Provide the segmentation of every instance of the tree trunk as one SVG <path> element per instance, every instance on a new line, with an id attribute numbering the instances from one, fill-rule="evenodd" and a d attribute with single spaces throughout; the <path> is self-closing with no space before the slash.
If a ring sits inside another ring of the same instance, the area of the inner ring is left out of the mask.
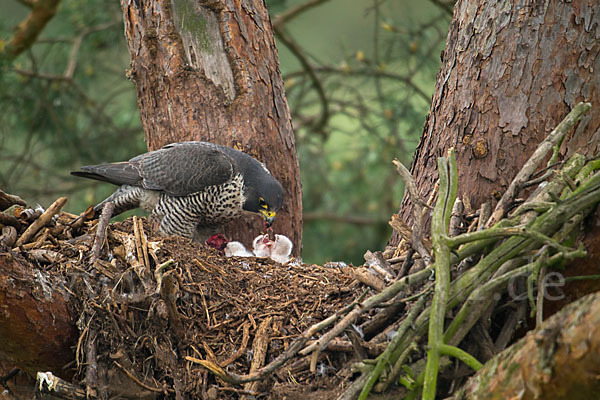
<path id="1" fill-rule="evenodd" d="M 600 3 L 583 0 L 568 2 L 519 2 L 515 0 L 496 2 L 459 0 L 456 5 L 431 106 L 412 165 L 412 172 L 422 197 L 427 198 L 437 180 L 436 159 L 450 147 L 455 147 L 459 174 L 459 197 L 467 196 L 474 208 L 503 192 L 536 147 L 578 101 L 592 102 L 592 112 L 585 116 L 576 129 L 567 136 L 561 149 L 561 157 L 577 151 L 591 157 L 600 149 Z M 406 195 L 400 211 L 405 220 L 410 218 L 410 208 Z M 400 239 L 395 232 L 390 243 L 396 245 Z"/>
<path id="2" fill-rule="evenodd" d="M 176 0 L 166 1 L 142 1 L 122 0 L 125 30 L 132 60 L 130 75 L 136 84 L 138 103 L 149 149 L 153 150 L 169 143 L 190 140 L 203 140 L 231 146 L 248 153 L 263 162 L 282 184 L 286 193 L 284 208 L 278 215 L 275 230 L 289 236 L 294 244 L 294 254 L 299 255 L 302 229 L 302 204 L 299 168 L 289 110 L 285 96 L 269 15 L 262 1 L 241 2 Z M 246 217 L 243 222 L 237 221 L 228 227 L 227 234 L 249 245 L 262 226 L 256 218 Z"/>
<path id="3" fill-rule="evenodd" d="M 37 266 L 31 264 L 23 258 L 0 250 L 0 363 L 6 361 L 6 365 L 17 366 L 31 374 L 40 371 L 53 371 L 67 378 L 73 373 L 63 369 L 74 357 L 73 344 L 77 341 L 78 334 L 73 318 L 67 306 L 69 295 L 63 288 L 65 283 L 53 281 L 51 277 L 41 275 Z"/>
<path id="4" fill-rule="evenodd" d="M 427 199 L 437 179 L 436 158 L 445 154 L 448 148 L 455 147 L 458 168 L 459 198 L 467 197 L 475 210 L 486 201 L 494 202 L 504 191 L 536 147 L 579 101 L 591 102 L 593 108 L 566 137 L 559 153 L 563 159 L 576 151 L 592 158 L 600 149 L 600 3 L 581 0 L 570 2 L 519 2 L 512 0 L 502 2 L 470 1 L 459 0 L 456 5 L 430 110 L 413 161 L 411 170 L 422 197 Z M 600 229 L 593 229 L 594 222 L 588 224 L 584 243 L 589 253 L 587 258 L 576 262 L 565 271 L 565 276 L 599 273 L 595 266 L 600 265 Z M 600 281 L 577 281 L 567 286 L 565 301 L 552 303 L 545 311 L 554 313 L 566 303 L 600 288 Z M 399 212 L 403 220 L 411 220 L 410 200 L 405 196 Z M 396 246 L 400 240 L 400 235 L 394 230 L 389 244 Z"/>

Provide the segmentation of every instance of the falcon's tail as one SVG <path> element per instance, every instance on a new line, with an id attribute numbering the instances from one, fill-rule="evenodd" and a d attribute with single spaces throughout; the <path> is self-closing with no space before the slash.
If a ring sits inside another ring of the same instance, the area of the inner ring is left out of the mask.
<path id="1" fill-rule="evenodd" d="M 116 163 L 87 166 L 83 166 L 80 171 L 75 171 L 71 172 L 72 175 L 101 181 L 113 184 L 120 186 L 125 184 L 130 185 L 139 185 L 142 179 L 137 169 L 136 169 L 128 162 L 120 162 Z"/>
<path id="2" fill-rule="evenodd" d="M 98 174 L 94 172 L 82 171 L 73 171 L 72 170 L 71 175 L 75 176 L 80 177 L 97 180 L 109 183 L 114 183 L 110 181 L 110 179 L 102 175 Z"/>

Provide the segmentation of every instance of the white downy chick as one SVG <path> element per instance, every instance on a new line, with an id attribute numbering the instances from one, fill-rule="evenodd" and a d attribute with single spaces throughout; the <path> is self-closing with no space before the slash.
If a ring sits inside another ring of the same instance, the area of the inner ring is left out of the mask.
<path id="1" fill-rule="evenodd" d="M 276 234 L 275 239 L 271 247 L 271 253 L 270 258 L 275 261 L 282 264 L 287 263 L 290 259 L 290 255 L 292 251 L 293 245 L 290 239 L 283 235 Z"/>
<path id="2" fill-rule="evenodd" d="M 275 240 L 271 240 L 267 234 L 256 236 L 253 242 L 253 252 L 256 257 L 268 257 L 277 262 L 282 264 L 289 261 L 293 245 L 290 239 L 283 235 L 275 234 Z"/>
<path id="3" fill-rule="evenodd" d="M 240 242 L 236 241 L 232 241 L 227 244 L 224 250 L 226 257 L 230 257 L 234 256 L 239 257 L 253 257 L 254 254 L 247 250 L 244 245 Z"/>
<path id="4" fill-rule="evenodd" d="M 270 257 L 271 253 L 271 247 L 273 243 L 269 238 L 267 234 L 263 235 L 258 235 L 253 241 L 253 252 L 256 257 Z"/>

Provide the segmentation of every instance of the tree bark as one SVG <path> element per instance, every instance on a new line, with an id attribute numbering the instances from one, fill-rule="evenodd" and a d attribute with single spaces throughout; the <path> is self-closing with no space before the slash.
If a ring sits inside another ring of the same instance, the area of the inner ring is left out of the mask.
<path id="1" fill-rule="evenodd" d="M 531 400 L 535 399 L 556 400 L 560 399 L 581 400 L 597 398 L 600 391 L 600 382 L 597 377 L 600 371 L 600 293 L 594 293 L 568 306 L 545 322 L 540 329 L 529 333 L 526 337 L 490 361 L 451 398 L 457 400 L 462 399 L 479 400 L 510 399 Z"/>
<path id="2" fill-rule="evenodd" d="M 52 371 L 68 380 L 72 373 L 64 370 L 65 366 L 74 359 L 73 344 L 77 341 L 78 334 L 75 323 L 67 307 L 68 293 L 62 289 L 63 283 L 50 281 L 48 276 L 44 276 L 36 266 L 32 265 L 22 258 L 7 252 L 0 252 L 0 361 L 7 361 L 7 365 L 16 366 L 34 375 L 38 371 Z"/>
<path id="3" fill-rule="evenodd" d="M 285 96 L 269 15 L 262 1 L 238 2 L 223 0 L 208 1 L 174 0 L 142 1 L 122 0 L 125 30 L 131 56 L 130 76 L 136 82 L 138 103 L 149 149 L 153 150 L 169 143 L 190 140 L 204 140 L 231 146 L 248 153 L 263 162 L 282 184 L 286 193 L 283 211 L 278 214 L 275 230 L 289 236 L 294 244 L 294 254 L 299 255 L 302 227 L 302 207 L 299 168 L 289 110 Z M 243 222 L 237 221 L 226 230 L 229 235 L 249 245 L 262 226 L 257 218 L 246 217 Z"/>
<path id="4" fill-rule="evenodd" d="M 520 2 L 513 0 L 496 2 L 459 0 L 455 7 L 431 108 L 411 168 L 422 198 L 427 198 L 437 180 L 436 159 L 450 147 L 455 147 L 459 174 L 459 197 L 467 196 L 474 207 L 504 192 L 510 182 L 541 141 L 579 101 L 591 101 L 593 109 L 565 139 L 560 156 L 566 156 L 576 151 L 590 156 L 598 153 L 600 142 L 600 64 L 600 3 L 581 0 L 566 2 Z M 405 220 L 410 219 L 410 206 L 406 195 L 399 212 Z M 391 244 L 396 245 L 399 241 L 398 233 L 393 233 Z"/>

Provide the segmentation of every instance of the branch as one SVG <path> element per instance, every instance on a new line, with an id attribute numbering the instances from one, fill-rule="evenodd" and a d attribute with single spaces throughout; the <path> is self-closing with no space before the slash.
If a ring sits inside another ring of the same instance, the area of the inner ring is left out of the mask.
<path id="1" fill-rule="evenodd" d="M 35 41 L 38 36 L 46 25 L 55 14 L 61 0 L 37 0 L 35 1 L 27 2 L 33 8 L 25 20 L 20 23 L 16 28 L 15 34 L 6 44 L 4 48 L 1 52 L 6 54 L 13 58 L 17 56 L 30 47 Z"/>
<path id="2" fill-rule="evenodd" d="M 543 323 L 540 329 L 528 333 L 526 337 L 490 361 L 455 394 L 453 399 L 467 398 L 473 400 L 485 399 L 490 400 L 516 398 L 523 400 L 531 400 L 541 398 L 548 400 L 564 399 L 568 392 L 569 399 L 589 399 L 591 393 L 598 393 L 599 387 L 597 376 L 589 371 L 597 371 L 599 367 L 600 339 L 600 293 L 593 293 L 567 306 Z"/>
<path id="3" fill-rule="evenodd" d="M 412 246 L 421 256 L 428 266 L 431 262 L 431 256 L 429 252 L 429 249 L 424 246 L 423 241 L 424 235 L 422 231 L 423 227 L 422 221 L 423 221 L 424 210 L 428 205 L 420 198 L 416 185 L 412 176 L 408 170 L 398 159 L 394 159 L 393 163 L 396 167 L 399 174 L 405 185 L 405 190 L 407 191 L 412 202 L 413 220 L 414 226 L 412 230 L 411 237 Z"/>
<path id="4" fill-rule="evenodd" d="M 453 13 L 454 5 L 452 1 L 448 2 L 444 2 L 443 0 L 430 0 L 432 3 L 441 9 L 449 15 L 453 17 Z"/>
<path id="5" fill-rule="evenodd" d="M 120 21 L 117 22 L 115 21 L 91 27 L 83 31 L 74 39 L 70 54 L 68 63 L 64 73 L 64 78 L 68 80 L 73 78 L 77 63 L 77 57 L 79 53 L 82 43 L 85 38 L 92 33 L 107 29 L 111 27 L 121 23 Z"/>
<path id="6" fill-rule="evenodd" d="M 36 2 L 36 0 L 16 0 L 26 7 L 31 8 L 33 8 Z"/>
<path id="7" fill-rule="evenodd" d="M 288 37 L 280 27 L 273 26 L 274 31 L 277 36 L 296 57 L 312 81 L 320 101 L 321 105 L 321 114 L 319 120 L 311 127 L 315 132 L 320 133 L 324 136 L 323 129 L 329 118 L 329 104 L 326 93 L 320 80 L 317 75 L 313 66 L 309 62 L 300 48 L 292 39 Z"/>
<path id="8" fill-rule="evenodd" d="M 279 29 L 286 23 L 290 20 L 298 16 L 304 12 L 309 10 L 330 0 L 309 0 L 309 1 L 298 6 L 285 11 L 285 12 L 275 17 L 272 23 L 273 29 Z"/>
<path id="9" fill-rule="evenodd" d="M 434 266 L 436 275 L 435 290 L 432 302 L 429 323 L 428 346 L 423 395 L 423 400 L 431 400 L 435 399 L 439 362 L 441 355 L 440 346 L 444 344 L 444 322 L 447 304 L 450 293 L 450 248 L 446 239 L 452 210 L 456 197 L 458 183 L 456 162 L 453 147 L 449 152 L 448 160 L 442 158 L 438 159 L 438 168 L 440 184 L 439 195 L 433 215 L 431 228 L 435 262 Z"/>
<path id="10" fill-rule="evenodd" d="M 16 246 L 18 247 L 26 243 L 44 226 L 57 214 L 67 201 L 67 197 L 60 197 L 37 219 L 30 225 L 16 242 Z"/>
<path id="11" fill-rule="evenodd" d="M 356 69 L 327 66 L 321 66 L 319 67 L 314 67 L 314 72 L 321 73 L 338 74 L 348 76 L 364 76 L 384 78 L 403 82 L 412 89 L 427 103 L 431 103 L 431 95 L 427 94 L 411 81 L 410 77 L 396 74 L 378 69 L 372 69 L 368 68 L 362 69 Z M 284 76 L 284 80 L 303 75 L 307 72 L 303 70 L 290 73 Z"/>
<path id="12" fill-rule="evenodd" d="M 306 355 L 313 351 L 313 361 L 317 359 L 318 354 L 324 349 L 331 340 L 339 335 L 349 326 L 362 314 L 375 307 L 395 297 L 399 292 L 424 281 L 431 275 L 430 269 L 424 269 L 400 280 L 389 286 L 379 293 L 370 297 L 358 305 L 328 332 L 311 345 L 298 352 L 302 355 Z"/>
<path id="13" fill-rule="evenodd" d="M 303 214 L 303 220 L 305 221 L 326 220 L 336 222 L 358 225 L 370 225 L 385 224 L 387 220 L 375 217 L 362 216 L 350 215 L 342 215 L 333 213 L 325 212 L 309 212 Z"/>
<path id="14" fill-rule="evenodd" d="M 99 221 L 97 225 L 95 237 L 92 248 L 92 254 L 90 263 L 93 265 L 98 258 L 100 257 L 100 253 L 103 245 L 106 238 L 106 232 L 110 219 L 112 216 L 114 208 L 114 203 L 109 201 L 104 204 L 101 215 Z"/>

